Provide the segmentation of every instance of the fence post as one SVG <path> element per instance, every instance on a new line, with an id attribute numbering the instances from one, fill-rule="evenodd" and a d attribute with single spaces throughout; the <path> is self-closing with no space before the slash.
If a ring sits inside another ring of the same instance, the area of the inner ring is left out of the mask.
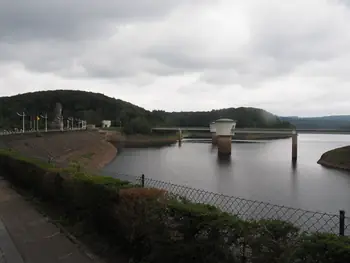
<path id="1" fill-rule="evenodd" d="M 143 173 L 141 176 L 141 186 L 144 187 L 145 177 Z"/>
<path id="2" fill-rule="evenodd" d="M 340 236 L 344 236 L 345 232 L 345 212 L 344 210 L 340 210 L 339 213 L 339 234 Z"/>

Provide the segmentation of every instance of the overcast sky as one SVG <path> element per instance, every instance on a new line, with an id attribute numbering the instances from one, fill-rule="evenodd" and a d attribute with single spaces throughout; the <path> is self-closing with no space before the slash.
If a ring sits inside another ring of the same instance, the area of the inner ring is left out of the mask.
<path id="1" fill-rule="evenodd" d="M 0 96 L 10 95 L 39 90 L 62 89 L 76 89 L 98 92 L 128 101 L 150 110 L 161 109 L 169 111 L 192 110 L 210 110 L 214 108 L 249 106 L 262 108 L 279 115 L 314 116 L 336 114 L 350 114 L 350 0 L 296 0 L 290 1 L 270 0 L 68 0 L 0 0 Z"/>

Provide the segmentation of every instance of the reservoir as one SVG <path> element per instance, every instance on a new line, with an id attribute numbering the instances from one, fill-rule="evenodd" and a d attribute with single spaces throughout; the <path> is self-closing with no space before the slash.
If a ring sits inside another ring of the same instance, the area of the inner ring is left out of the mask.
<path id="1" fill-rule="evenodd" d="M 296 166 L 291 165 L 291 139 L 285 139 L 244 143 L 240 142 L 233 142 L 231 160 L 223 162 L 217 159 L 217 149 L 212 147 L 211 143 L 198 142 L 184 140 L 180 148 L 177 144 L 169 147 L 141 149 L 123 149 L 111 163 L 104 168 L 104 174 L 115 177 L 121 174 L 133 176 L 139 176 L 145 173 L 145 177 L 172 183 L 243 198 L 309 210 L 338 214 L 341 209 L 346 211 L 348 217 L 350 213 L 350 173 L 326 168 L 319 165 L 317 161 L 325 151 L 350 144 L 350 135 L 298 134 L 298 160 Z"/>

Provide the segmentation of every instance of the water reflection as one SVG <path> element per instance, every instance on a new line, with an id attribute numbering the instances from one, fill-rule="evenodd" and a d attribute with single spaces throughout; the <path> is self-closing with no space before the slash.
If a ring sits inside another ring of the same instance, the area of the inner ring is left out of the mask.
<path id="1" fill-rule="evenodd" d="M 171 182 L 175 184 L 182 184 L 211 191 L 288 206 L 334 213 L 338 213 L 338 209 L 345 209 L 350 216 L 350 175 L 346 173 L 324 168 L 316 163 L 323 153 L 331 149 L 347 145 L 350 140 L 350 135 L 320 135 L 300 134 L 298 140 L 298 162 L 291 162 L 291 139 L 278 140 L 261 143 L 232 143 L 232 156 L 225 159 L 218 158 L 217 149 L 210 141 L 203 143 L 194 143 L 186 140 L 182 141 L 181 147 L 174 146 L 157 149 L 126 149 L 119 153 L 117 158 L 104 169 L 111 174 L 122 174 L 139 175 L 143 173 L 148 177 L 159 180 Z"/>
<path id="2" fill-rule="evenodd" d="M 292 160 L 291 165 L 292 169 L 292 173 L 295 174 L 297 171 L 297 160 Z"/>
<path id="3" fill-rule="evenodd" d="M 232 157 L 229 155 L 217 155 L 216 161 L 217 159 L 217 164 L 220 166 L 231 166 L 232 161 Z"/>

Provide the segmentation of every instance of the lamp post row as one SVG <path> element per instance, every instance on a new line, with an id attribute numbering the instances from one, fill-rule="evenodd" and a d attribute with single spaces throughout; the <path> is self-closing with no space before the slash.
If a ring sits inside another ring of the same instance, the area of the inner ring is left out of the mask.
<path id="1" fill-rule="evenodd" d="M 45 119 L 45 132 L 49 131 L 48 130 L 47 122 L 48 118 L 48 117 L 46 112 L 43 116 L 42 114 L 38 116 L 34 119 L 34 130 L 40 131 L 39 130 L 39 123 L 40 117 L 44 119 Z M 21 117 L 22 117 L 22 133 L 25 133 L 25 117 L 27 116 L 25 112 L 23 111 L 21 114 L 17 112 L 17 115 Z M 76 128 L 80 128 L 82 129 L 86 128 L 87 122 L 84 120 L 79 119 L 75 119 L 78 123 L 78 127 Z M 73 117 L 69 117 L 68 119 L 67 117 L 67 129 L 69 129 L 71 124 L 71 129 L 74 129 L 74 119 Z M 63 120 L 63 115 L 62 117 L 62 122 Z"/>

